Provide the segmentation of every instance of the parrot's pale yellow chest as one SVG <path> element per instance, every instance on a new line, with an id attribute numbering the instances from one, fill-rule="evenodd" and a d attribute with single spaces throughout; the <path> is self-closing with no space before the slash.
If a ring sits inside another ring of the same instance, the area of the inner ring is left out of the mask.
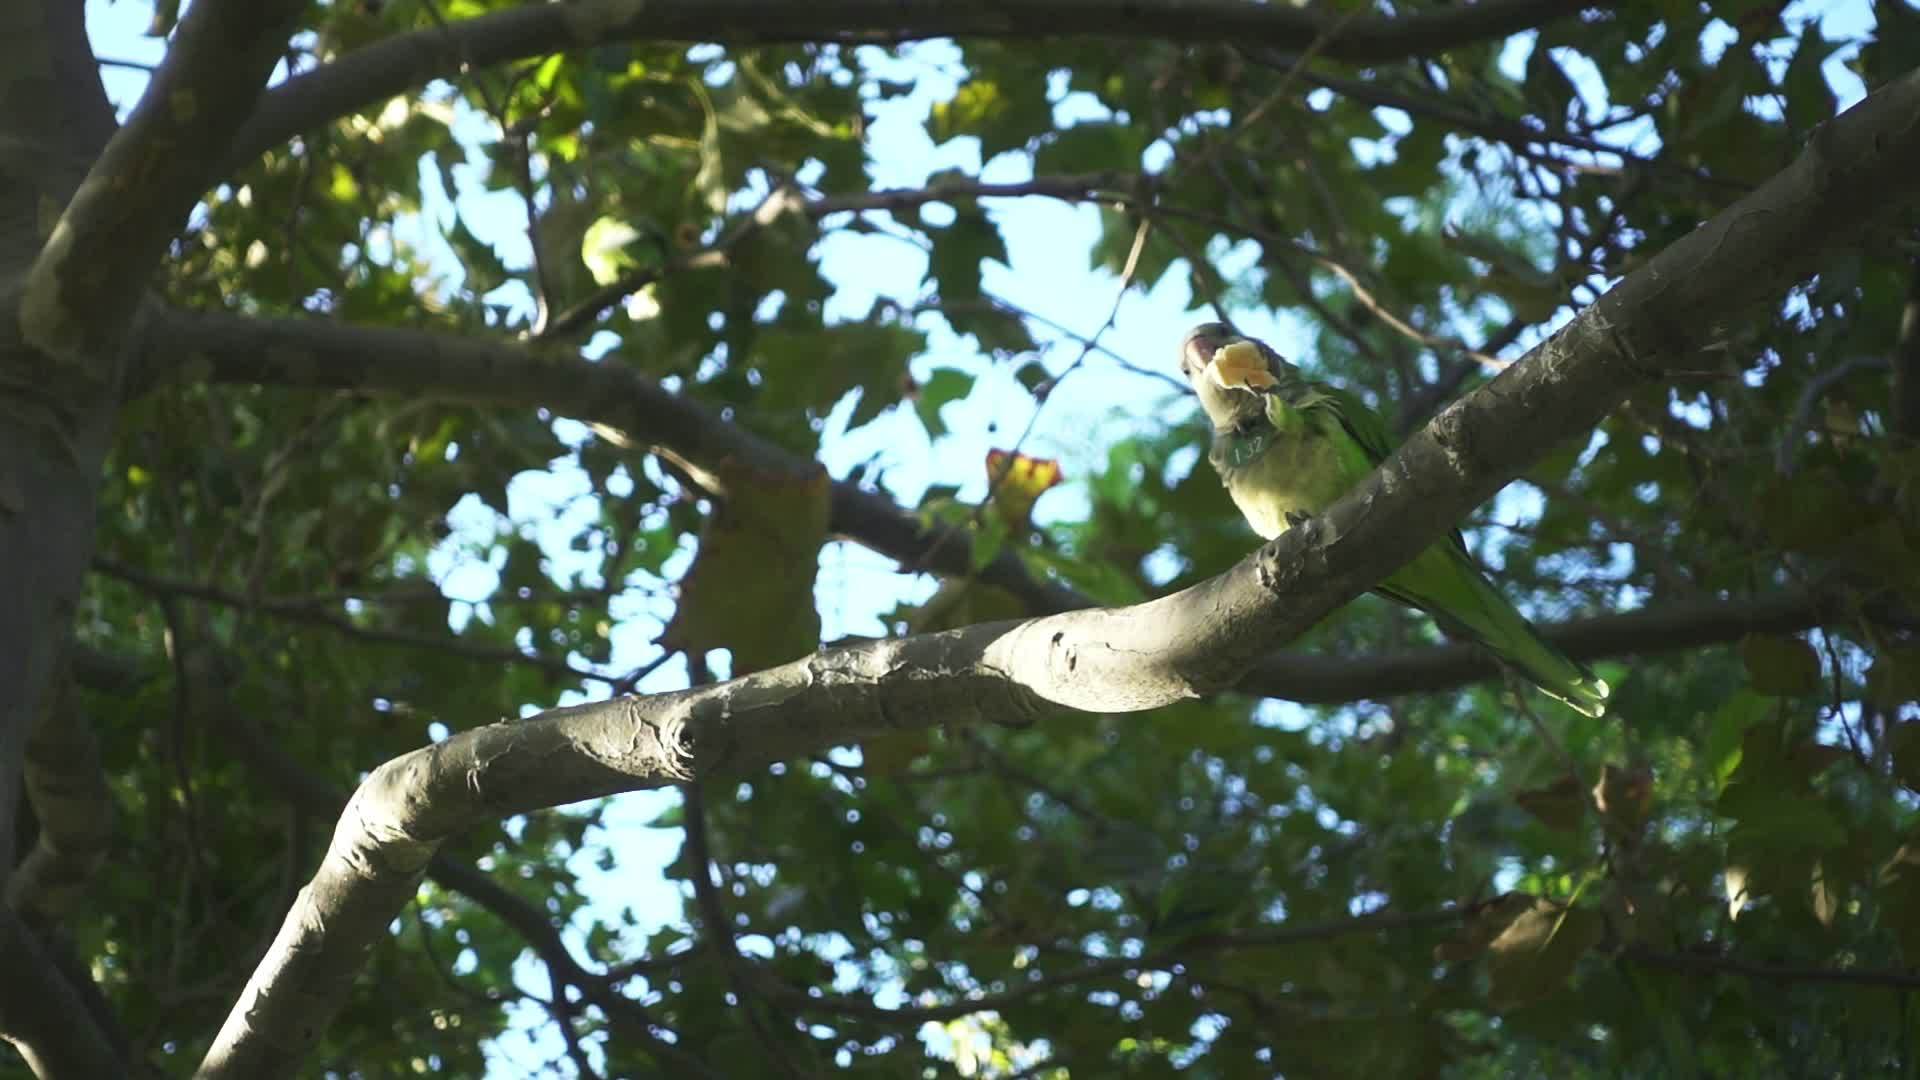
<path id="1" fill-rule="evenodd" d="M 1230 459 L 1217 447 L 1214 456 L 1230 496 L 1254 530 L 1266 540 L 1276 537 L 1289 528 L 1288 515 L 1315 514 L 1344 494 L 1354 481 L 1335 441 L 1315 429 L 1314 423 L 1303 423 L 1270 433 L 1265 450 L 1242 465 L 1227 464 Z M 1221 435 L 1216 438 L 1226 440 L 1236 436 Z"/>

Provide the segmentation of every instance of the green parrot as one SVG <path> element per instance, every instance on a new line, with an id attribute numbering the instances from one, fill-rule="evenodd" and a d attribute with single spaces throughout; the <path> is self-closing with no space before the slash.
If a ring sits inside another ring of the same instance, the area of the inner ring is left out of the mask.
<path id="1" fill-rule="evenodd" d="M 1180 366 L 1213 426 L 1210 459 L 1236 505 L 1256 532 L 1269 540 L 1288 530 L 1294 518 L 1320 512 L 1352 488 L 1388 455 L 1392 449 L 1383 421 L 1354 396 L 1326 384 L 1307 380 L 1299 370 L 1263 343 L 1237 334 L 1222 323 L 1204 323 L 1188 333 L 1181 347 Z M 1448 634 L 1472 639 L 1551 696 L 1590 718 L 1605 713 L 1609 684 L 1551 646 L 1477 569 L 1458 532 L 1432 546 L 1374 588 L 1377 593 L 1430 614 Z"/>

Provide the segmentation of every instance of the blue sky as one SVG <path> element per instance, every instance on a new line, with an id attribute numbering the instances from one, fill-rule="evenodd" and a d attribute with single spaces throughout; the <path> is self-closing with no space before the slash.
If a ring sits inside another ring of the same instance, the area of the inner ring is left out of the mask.
<path id="1" fill-rule="evenodd" d="M 1119 299 L 1116 321 L 1101 342 L 1136 366 L 1171 373 L 1175 344 L 1201 314 L 1189 312 L 1184 274 L 1168 273 L 1152 291 L 1131 290 L 1119 298 L 1113 275 L 1088 269 L 1086 254 L 1099 232 L 1096 210 L 1042 199 L 988 201 L 1008 240 L 1009 266 L 988 265 L 985 289 L 1080 334 L 1093 334 Z M 830 420 L 822 457 L 835 477 L 876 455 L 887 467 L 886 483 L 908 505 L 932 482 L 961 484 L 963 499 L 983 496 L 985 450 L 1009 444 L 1033 419 L 1034 400 L 1012 376 L 1013 365 L 998 366 L 928 315 L 929 347 L 912 365 L 917 378 L 950 366 L 977 376 L 974 392 L 943 413 L 951 434 L 931 445 L 912 412 L 900 408 L 851 433 L 843 428 L 852 403 L 843 403 Z M 1045 497 L 1037 510 L 1042 518 L 1075 518 L 1086 503 L 1071 481 L 1090 472 L 1116 437 L 1190 414 L 1164 383 L 1128 371 L 1095 355 L 1046 404 L 1023 450 L 1062 459 L 1070 483 Z M 473 499 L 464 500 L 450 515 L 456 531 L 429 567 L 449 596 L 478 602 L 455 610 L 455 620 L 490 617 L 484 603 L 499 564 L 485 549 L 501 527 L 534 531 L 557 572 L 582 568 L 587 561 L 568 547 L 580 518 L 595 516 L 584 474 L 563 460 L 547 471 L 522 474 L 509 486 L 509 522 Z M 618 798 L 570 864 L 599 917 L 616 922 L 623 907 L 636 917 L 635 941 L 681 914 L 681 890 L 659 870 L 679 848 L 681 833 L 644 827 L 678 796 L 651 791 Z M 931 104 L 951 94 L 959 77 L 957 49 L 930 42 L 889 63 L 888 77 L 916 82 L 912 95 L 873 105 L 869 134 L 876 187 L 918 187 L 931 173 L 956 166 L 991 182 L 1029 178 L 1030 158 L 1011 152 L 983 164 L 972 139 L 934 147 L 921 124 Z M 469 225 L 513 265 L 527 262 L 523 211 L 516 194 L 481 190 L 481 165 L 455 171 L 464 190 L 444 192 L 435 169 L 422 170 L 429 198 L 420 218 L 393 222 L 392 242 L 422 255 L 449 277 L 458 274 L 439 232 L 457 205 Z M 817 589 L 825 637 L 882 633 L 879 614 L 932 591 L 929 579 L 897 575 L 891 562 L 854 545 L 832 544 L 822 555 Z M 844 233 L 823 238 L 814 251 L 838 290 L 828 313 L 858 317 L 878 295 L 909 305 L 919 298 L 925 256 L 901 240 Z M 628 671 L 648 660 L 672 602 L 660 582 L 641 582 L 619 605 L 611 670 Z M 142 35 L 153 10 L 146 2 L 87 0 L 89 29 L 101 57 L 154 63 L 162 44 Z M 529 1075 L 558 1057 L 558 1039 L 541 1013 L 528 1012 L 529 1039 L 509 1038 L 494 1047 L 496 1076 Z M 1292 315 L 1236 311 L 1236 320 L 1291 356 L 1302 356 L 1306 335 Z M 1867 4 L 1796 4 L 1790 22 L 1818 13 L 1829 37 L 1853 37 L 1872 20 Z M 145 72 L 111 67 L 104 72 L 110 96 L 124 111 L 145 85 Z M 1079 353 L 1079 346 L 1036 324 L 1045 364 L 1057 373 Z M 455 132 L 468 144 L 492 138 L 491 121 L 462 109 Z M 1861 94 L 1840 53 L 1826 68 L 1847 106 Z M 641 685 L 644 692 L 684 687 L 686 671 L 675 661 Z M 1086 98 L 1067 97 L 1055 106 L 1061 119 L 1084 119 L 1099 112 Z M 545 974 L 528 962 L 518 974 L 530 992 L 547 993 Z M 1503 59 L 1517 72 L 1532 45 L 1523 35 Z M 1524 496 L 1501 502 L 1502 516 L 1529 513 Z M 691 560 L 691 545 L 667 569 L 670 580 Z M 602 846 L 613 850 L 616 870 L 598 869 Z M 561 421 L 562 437 L 585 438 L 584 427 Z M 466 727 L 482 718 L 446 718 L 450 727 Z M 566 702 L 526 702 L 529 712 Z M 1731 32 L 1708 47 L 1722 49 Z"/>

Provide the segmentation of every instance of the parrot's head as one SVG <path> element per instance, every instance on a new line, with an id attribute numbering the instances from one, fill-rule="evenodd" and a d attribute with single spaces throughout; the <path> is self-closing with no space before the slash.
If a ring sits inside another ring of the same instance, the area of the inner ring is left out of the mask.
<path id="1" fill-rule="evenodd" d="M 1235 428 L 1264 415 L 1265 403 L 1259 390 L 1243 385 L 1227 385 L 1242 379 L 1224 380 L 1214 362 L 1219 351 L 1231 345 L 1248 344 L 1257 349 L 1270 375 L 1283 379 L 1291 372 L 1291 365 L 1263 343 L 1238 334 L 1222 322 L 1202 323 L 1188 333 L 1182 343 L 1180 353 L 1181 372 L 1195 392 L 1214 427 L 1220 431 Z"/>

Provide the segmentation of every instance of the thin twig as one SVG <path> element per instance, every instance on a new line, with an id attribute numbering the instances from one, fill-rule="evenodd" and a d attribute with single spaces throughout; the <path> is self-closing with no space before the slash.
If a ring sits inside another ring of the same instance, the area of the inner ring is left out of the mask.
<path id="1" fill-rule="evenodd" d="M 1151 227 L 1151 218 L 1143 216 L 1137 226 L 1135 235 L 1116 288 L 1114 301 L 1105 320 L 1091 335 L 1084 338 L 1079 354 L 1056 376 L 1043 385 L 1036 407 L 1020 437 L 1013 444 L 1012 453 L 1018 454 L 1034 430 L 1046 404 L 1060 384 L 1082 366 L 1098 345 L 1102 335 L 1114 327 L 1128 290 L 1132 285 Z M 994 478 L 983 506 L 990 502 L 995 488 L 1005 476 L 1012 473 L 1008 471 Z"/>
<path id="2" fill-rule="evenodd" d="M 1312 84 L 1370 106 L 1391 108 L 1416 115 L 1427 116 L 1474 135 L 1521 149 L 1529 143 L 1564 146 L 1595 154 L 1609 155 L 1636 166 L 1670 172 L 1704 183 L 1740 192 L 1750 191 L 1752 185 L 1715 176 L 1706 171 L 1637 154 L 1583 135 L 1532 128 L 1506 117 L 1485 117 L 1458 106 L 1440 94 L 1403 94 L 1373 81 L 1346 78 L 1304 68 L 1303 77 Z M 1253 50 L 1246 55 L 1256 63 L 1273 69 L 1302 70 L 1298 59 L 1272 50 Z M 1587 130 L 1597 131 L 1632 120 L 1632 116 Z"/>
<path id="3" fill-rule="evenodd" d="M 678 654 L 672 649 L 663 649 L 661 654 L 610 683 L 610 692 L 616 696 L 635 692 L 637 685 Z"/>
<path id="4" fill-rule="evenodd" d="M 162 578 L 98 554 L 92 562 L 92 569 L 154 594 L 183 596 L 292 621 L 320 626 L 360 640 L 434 650 L 475 661 L 516 663 L 534 667 L 557 676 L 609 683 L 616 681 L 612 677 L 566 663 L 529 655 L 514 648 L 482 646 L 410 632 L 359 626 L 342 614 L 283 604 L 271 599 L 257 600 L 213 586 Z"/>
<path id="5" fill-rule="evenodd" d="M 1320 31 L 1298 58 L 1285 70 L 1279 83 L 1270 93 L 1243 116 L 1236 118 L 1226 137 L 1203 149 L 1197 164 L 1210 164 L 1212 158 L 1222 152 L 1257 123 L 1290 92 L 1295 81 L 1305 70 L 1309 62 L 1317 56 L 1360 15 L 1370 9 L 1365 5 L 1357 5 L 1346 12 L 1336 21 Z"/>
<path id="6" fill-rule="evenodd" d="M 1691 974 L 1723 974 L 1770 982 L 1832 984 L 1877 987 L 1907 991 L 1920 989 L 1920 972 L 1899 970 L 1804 967 L 1770 965 L 1739 960 L 1711 951 L 1669 952 L 1631 945 L 1620 954 L 1633 963 Z"/>
<path id="7" fill-rule="evenodd" d="M 1135 363 L 1109 346 L 1054 320 L 996 295 L 984 293 L 980 301 L 927 301 L 915 305 L 910 312 L 954 310 L 959 311 L 971 310 L 999 314 L 1010 319 L 1028 320 L 1040 324 L 1074 342 L 1092 348 L 1097 353 L 1106 357 L 1130 374 L 1162 382 L 1175 391 L 1185 394 L 1190 388 L 1171 374 Z"/>
<path id="8" fill-rule="evenodd" d="M 814 209 L 821 200 L 808 200 L 782 178 L 773 185 L 769 193 L 753 210 L 722 231 L 720 237 L 705 247 L 668 257 L 658 265 L 634 270 L 594 291 L 531 336 L 537 341 L 551 341 L 565 337 L 583 328 L 629 296 L 671 275 L 694 270 L 725 268 L 729 265 L 731 250 L 751 234 L 767 227 L 791 211 L 798 211 L 817 221 L 822 214 Z"/>
<path id="9" fill-rule="evenodd" d="M 1098 345 L 1100 337 L 1114 326 L 1127 292 L 1133 281 L 1150 229 L 1151 219 L 1143 217 L 1139 223 L 1115 293 L 1115 299 L 1105 320 L 1093 333 L 1084 339 L 1080 352 L 1060 373 L 1036 389 L 1036 405 L 1025 426 L 1010 448 L 1009 455 L 1017 458 L 1034 431 L 1052 393 L 1085 362 Z M 974 509 L 971 523 L 976 527 L 990 506 L 1001 485 L 1015 471 L 1010 467 L 990 476 L 987 494 Z M 908 572 L 918 572 L 938 553 L 940 546 L 949 537 L 961 534 L 956 530 L 942 536 Z"/>
<path id="10" fill-rule="evenodd" d="M 424 0 L 424 8 L 450 48 L 461 51 L 460 72 L 469 78 L 509 148 L 514 174 L 514 183 L 525 210 L 534 281 L 535 314 L 530 336 L 539 339 L 548 324 L 554 290 L 540 233 L 536 199 L 537 193 L 531 170 L 532 150 L 531 131 L 511 123 L 505 101 L 497 98 L 465 52 L 434 0 Z"/>
<path id="11" fill-rule="evenodd" d="M 1069 791 L 1058 785 L 1052 784 L 1022 767 L 989 743 L 976 732 L 967 732 L 965 736 L 972 748 L 996 770 L 1018 784 L 1041 794 L 1074 814 L 1096 832 L 1106 832 L 1111 826 L 1106 818 Z"/>
<path id="12" fill-rule="evenodd" d="M 760 995 L 753 990 L 749 959 L 740 953 L 730 920 L 713 880 L 714 867 L 708 841 L 704 794 L 701 782 L 697 779 L 682 785 L 687 853 L 696 903 L 717 956 L 743 1012 L 766 1054 L 790 1080 L 802 1080 L 803 1074 L 783 1051 L 755 1004 Z"/>
<path id="13" fill-rule="evenodd" d="M 173 713 L 167 726 L 168 735 L 164 742 L 180 789 L 179 798 L 186 826 L 188 878 L 197 880 L 203 852 L 210 850 L 201 843 L 201 817 L 191 768 L 187 759 L 189 729 L 196 711 L 186 620 L 175 597 L 162 597 L 159 603 L 167 630 L 167 650 L 174 674 Z"/>
<path id="14" fill-rule="evenodd" d="M 1527 700 L 1526 693 L 1531 687 L 1515 670 L 1503 664 L 1502 669 L 1509 688 L 1515 697 L 1516 706 L 1526 718 L 1540 739 L 1559 760 L 1567 777 L 1573 781 L 1581 793 L 1586 807 L 1595 814 L 1595 820 L 1606 821 L 1606 815 L 1599 803 L 1599 796 L 1595 788 L 1586 781 L 1577 761 L 1559 738 L 1553 733 Z"/>
<path id="15" fill-rule="evenodd" d="M 1500 372 L 1511 363 L 1477 350 L 1454 338 L 1422 331 L 1406 322 L 1384 305 L 1362 284 L 1357 275 L 1332 257 L 1297 243 L 1295 247 L 1318 265 L 1343 279 L 1360 303 L 1390 327 L 1409 339 L 1433 349 L 1451 352 L 1467 357 L 1489 371 Z"/>
<path id="16" fill-rule="evenodd" d="M 546 1004 L 549 1016 L 562 1035 L 567 1055 L 583 1080 L 598 1080 L 600 1074 L 594 1068 L 574 1027 L 577 1010 L 567 996 L 567 985 L 554 965 L 547 965 L 550 999 Z"/>
<path id="17" fill-rule="evenodd" d="M 1856 356 L 1812 376 L 1803 387 L 1778 441 L 1775 451 L 1775 468 L 1782 476 L 1791 476 L 1796 468 L 1795 458 L 1801 434 L 1809 427 L 1814 409 L 1831 389 L 1850 376 L 1860 371 L 1883 371 L 1889 369 L 1891 363 L 1883 356 Z"/>
<path id="18" fill-rule="evenodd" d="M 132 60 L 95 56 L 95 62 L 102 66 L 141 71 L 151 74 L 157 70 L 157 65 Z"/>
<path id="19" fill-rule="evenodd" d="M 807 200 L 804 210 L 815 221 L 840 212 L 891 211 L 912 210 L 929 203 L 979 200 L 985 198 L 1009 198 L 1047 196 L 1073 202 L 1095 201 L 1106 198 L 1123 198 L 1131 185 L 1138 182 L 1137 174 L 1109 171 L 1096 173 L 1038 176 L 1026 181 L 1003 183 L 971 181 L 947 181 L 924 188 L 883 189 L 855 194 L 829 196 Z"/>
<path id="20" fill-rule="evenodd" d="M 1396 422 L 1396 430 L 1403 438 L 1416 425 L 1426 421 L 1448 400 L 1452 398 L 1475 372 L 1484 370 L 1477 362 L 1460 357 L 1444 368 L 1433 382 L 1404 401 Z M 1513 318 L 1483 343 L 1481 351 L 1490 355 L 1497 354 L 1512 345 L 1531 324 L 1519 318 Z"/>
<path id="21" fill-rule="evenodd" d="M 425 904 L 417 894 L 413 901 L 415 912 L 415 923 L 421 948 L 433 970 L 447 988 L 479 1007 L 487 1009 L 497 1008 L 509 999 L 497 990 L 473 988 L 462 981 L 452 972 L 453 961 L 443 958 L 433 939 L 432 927 L 428 923 Z"/>
<path id="22" fill-rule="evenodd" d="M 633 271 L 591 293 L 532 333 L 532 340 L 544 342 L 561 339 L 584 327 L 633 294 L 671 275 L 692 270 L 723 268 L 729 264 L 725 245 L 717 244 L 671 257 L 657 265 Z"/>
<path id="23" fill-rule="evenodd" d="M 1249 948 L 1280 947 L 1332 940 L 1365 933 L 1428 929 L 1456 925 L 1472 917 L 1480 908 L 1472 904 L 1423 912 L 1378 912 L 1328 923 L 1289 924 L 1189 937 L 1173 946 L 1139 957 L 1116 956 L 1088 960 L 1076 970 L 1023 980 L 1004 990 L 927 1006 L 885 1008 L 855 994 L 835 994 L 816 997 L 800 989 L 779 982 L 780 995 L 798 1009 L 859 1017 L 903 1026 L 945 1021 L 989 1011 L 1002 1012 L 1040 994 L 1081 986 L 1090 980 L 1166 969 L 1194 957 Z"/>

